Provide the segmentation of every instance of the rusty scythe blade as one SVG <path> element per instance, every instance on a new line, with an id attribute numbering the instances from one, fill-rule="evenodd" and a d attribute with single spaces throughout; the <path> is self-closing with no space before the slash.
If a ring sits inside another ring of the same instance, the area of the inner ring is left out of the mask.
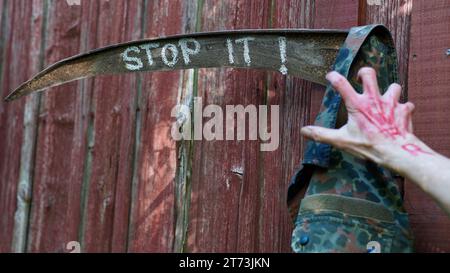
<path id="1" fill-rule="evenodd" d="M 186 35 L 182 35 L 128 42 L 94 50 L 90 52 L 65 59 L 50 66 L 20 86 L 4 99 L 10 101 L 31 93 L 78 79 L 99 75 L 149 71 L 163 71 L 179 69 L 225 67 L 251 68 L 273 70 L 286 74 L 298 76 L 304 79 L 321 84 L 326 84 L 325 75 L 332 67 L 340 47 L 346 38 L 348 31 L 338 30 L 277 29 L 264 30 L 243 30 L 201 33 Z"/>

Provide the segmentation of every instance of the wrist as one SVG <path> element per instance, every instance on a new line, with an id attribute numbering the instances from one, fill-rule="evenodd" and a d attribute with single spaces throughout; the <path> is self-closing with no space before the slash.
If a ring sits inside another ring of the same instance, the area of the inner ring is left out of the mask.
<path id="1" fill-rule="evenodd" d="M 403 176 L 407 173 L 410 173 L 411 168 L 415 168 L 414 164 L 419 164 L 421 160 L 425 160 L 431 156 L 437 155 L 435 152 L 413 134 L 407 134 L 407 135 L 392 141 L 381 143 L 373 146 L 381 161 L 379 164 L 395 171 Z"/>
<path id="2" fill-rule="evenodd" d="M 450 159 L 437 153 L 430 148 L 416 137 L 414 135 L 410 135 L 401 140 L 390 143 L 384 143 L 376 146 L 375 148 L 382 159 L 379 164 L 394 171 L 408 179 L 408 181 L 412 182 L 432 197 L 450 214 Z"/>

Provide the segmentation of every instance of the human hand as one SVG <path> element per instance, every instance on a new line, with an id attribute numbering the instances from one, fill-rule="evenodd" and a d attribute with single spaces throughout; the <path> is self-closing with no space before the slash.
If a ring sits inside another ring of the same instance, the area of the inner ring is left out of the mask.
<path id="1" fill-rule="evenodd" d="M 415 106 L 409 102 L 402 104 L 398 102 L 401 94 L 401 86 L 395 83 L 389 86 L 384 95 L 380 94 L 375 70 L 364 66 L 358 73 L 358 78 L 362 81 L 363 93 L 358 94 L 344 76 L 334 71 L 329 73 L 327 77 L 334 89 L 340 93 L 347 109 L 348 115 L 348 122 L 339 129 L 330 129 L 314 126 L 303 127 L 300 133 L 319 142 L 327 143 L 362 158 L 373 160 L 377 163 L 395 169 L 395 165 L 390 167 L 388 157 L 395 157 L 407 155 L 416 156 L 423 154 L 431 154 L 431 150 L 420 142 L 412 133 L 412 113 Z"/>
<path id="2" fill-rule="evenodd" d="M 346 78 L 336 72 L 328 73 L 327 78 L 335 89 L 341 94 L 348 112 L 348 122 L 339 129 L 330 129 L 314 126 L 303 127 L 300 133 L 319 142 L 328 143 L 338 148 L 363 158 L 372 160 L 378 164 L 395 171 L 414 183 L 427 193 L 450 215 L 450 159 L 435 152 L 413 134 L 411 116 L 415 106 L 408 102 L 404 104 L 398 103 L 401 91 L 401 87 L 397 84 L 391 84 L 383 96 L 380 95 L 375 72 L 372 68 L 361 68 L 358 75 L 363 85 L 363 94 L 357 94 Z"/>

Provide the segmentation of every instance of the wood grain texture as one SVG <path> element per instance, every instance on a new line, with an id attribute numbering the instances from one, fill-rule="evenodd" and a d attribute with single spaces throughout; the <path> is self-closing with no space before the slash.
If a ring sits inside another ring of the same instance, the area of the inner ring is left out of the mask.
<path id="1" fill-rule="evenodd" d="M 0 102 L 0 238 L 0 251 L 65 252 L 68 241 L 80 241 L 84 252 L 236 252 L 290 252 L 291 223 L 286 210 L 286 189 L 290 178 L 301 159 L 304 140 L 300 135 L 300 127 L 313 122 L 322 100 L 324 88 L 291 76 L 286 77 L 270 72 L 223 68 L 151 73 L 97 78 L 71 83 L 44 94 L 30 97 L 7 104 Z M 81 1 L 81 5 L 68 5 L 67 1 L 51 0 L 16 1 L 0 0 L 0 95 L 4 96 L 43 67 L 63 58 L 106 45 L 129 40 L 200 31 L 252 28 L 349 28 L 358 24 L 383 23 L 392 31 L 399 56 L 400 79 L 410 100 L 416 104 L 414 123 L 416 134 L 436 150 L 450 157 L 450 134 L 448 118 L 449 57 L 444 53 L 450 46 L 450 5 L 446 0 L 421 1 L 401 0 L 381 1 L 381 5 L 369 5 L 365 0 L 267 0 L 257 1 L 237 0 Z M 170 136 L 172 106 L 178 103 L 189 104 L 195 95 L 202 96 L 203 104 L 229 105 L 280 105 L 280 145 L 275 152 L 260 152 L 260 141 L 185 141 L 176 143 Z M 416 249 L 420 252 L 450 252 L 450 220 L 428 197 L 412 184 L 407 183 L 405 201 L 416 237 Z"/>
<path id="2" fill-rule="evenodd" d="M 323 28 L 328 29 L 348 29 L 359 24 L 359 17 L 358 15 L 360 3 L 356 0 L 337 0 L 333 1 L 323 0 L 315 0 L 314 17 L 314 28 L 319 29 Z M 313 123 L 320 109 L 325 89 L 321 86 L 316 84 L 312 84 L 313 91 L 311 94 L 311 104 L 310 123 Z"/>
<path id="3" fill-rule="evenodd" d="M 415 113 L 413 118 L 415 133 L 434 150 L 448 157 L 450 156 L 450 123 L 448 118 L 450 114 L 449 106 L 450 102 L 449 94 L 450 78 L 450 57 L 446 55 L 446 50 L 450 48 L 450 2 L 443 0 L 434 0 L 432 1 L 414 1 L 412 9 L 409 74 L 408 79 L 409 90 L 408 97 L 416 106 Z M 424 193 L 411 183 L 406 183 L 406 202 L 416 239 L 416 251 L 421 252 L 450 252 L 450 220 L 444 212 Z"/>
<path id="4" fill-rule="evenodd" d="M 3 18 L 7 17 L 6 16 L 7 8 L 7 2 L 4 0 L 2 1 L 0 1 L 0 27 L 3 27 Z M 3 30 L 2 28 L 2 32 L 3 34 Z M 3 38 L 2 41 L 3 43 Z"/>
<path id="5" fill-rule="evenodd" d="M 185 252 L 188 238 L 189 215 L 191 194 L 192 166 L 192 155 L 194 144 L 194 140 L 182 140 L 177 143 L 177 166 L 176 170 L 174 198 L 175 206 L 174 205 L 175 217 L 175 237 L 172 252 Z M 188 106 L 192 110 L 192 106 L 194 94 L 197 94 L 198 84 L 198 69 L 182 71 L 182 79 L 180 83 L 179 97 L 177 99 L 177 104 Z M 200 12 L 201 14 L 202 1 L 194 1 L 186 2 L 183 7 L 183 25 L 185 33 L 189 33 L 198 32 L 201 26 L 201 21 Z M 191 119 L 191 128 L 193 127 L 193 123 Z"/>
<path id="6" fill-rule="evenodd" d="M 382 1 L 378 4 L 366 5 L 365 16 L 365 21 L 359 23 L 364 24 L 384 24 L 390 31 L 393 37 L 397 52 L 398 62 L 398 67 L 400 79 L 399 85 L 400 83 L 403 87 L 402 92 L 402 98 L 406 100 L 408 92 L 408 71 L 409 59 L 410 37 L 411 16 L 413 3 L 413 0 L 393 0 L 391 1 Z"/>
<path id="7" fill-rule="evenodd" d="M 38 124 L 38 134 L 36 142 L 36 156 L 34 170 L 33 193 L 33 202 L 31 207 L 30 224 L 28 239 L 28 252 L 63 252 L 67 243 L 74 240 L 78 240 L 78 221 L 80 214 L 80 196 L 83 168 L 82 138 L 77 130 L 81 124 L 78 113 L 82 113 L 82 109 L 75 108 L 77 99 L 81 96 L 78 82 L 61 87 L 67 91 L 66 95 L 56 91 L 42 96 Z M 46 65 L 79 52 L 81 23 L 84 19 L 82 15 L 82 7 L 76 5 L 70 6 L 64 1 L 48 1 L 48 14 L 46 32 L 45 63 Z"/>
<path id="8" fill-rule="evenodd" d="M 192 251 L 252 251 L 265 252 L 274 251 L 289 252 L 292 227 L 286 210 L 286 190 L 289 179 L 300 160 L 302 141 L 299 133 L 301 127 L 312 120 L 310 113 L 311 103 L 312 85 L 299 79 L 285 78 L 271 73 L 269 79 L 264 75 L 249 71 L 245 78 L 243 72 L 205 71 L 200 74 L 199 93 L 206 97 L 206 103 L 224 104 L 259 104 L 280 105 L 280 130 L 281 134 L 280 146 L 276 152 L 260 152 L 258 142 L 246 141 L 239 143 L 220 141 L 195 143 L 191 211 L 190 218 L 188 249 Z M 203 28 L 209 21 L 212 27 L 226 28 L 263 26 L 266 22 L 260 19 L 269 16 L 270 27 L 299 27 L 312 28 L 316 10 L 315 1 L 305 1 L 273 1 L 269 3 L 271 15 L 263 13 L 256 17 L 253 9 L 260 10 L 267 8 L 267 4 L 260 2 L 261 8 L 238 2 L 234 5 L 228 5 L 217 8 L 206 8 L 211 14 L 203 15 L 204 20 Z M 347 17 L 337 19 L 343 21 L 335 28 L 346 28 L 356 23 L 357 13 L 344 13 L 336 15 L 335 10 L 325 9 L 323 3 L 319 3 L 318 12 L 323 16 Z M 323 92 L 319 92 L 314 101 L 313 111 L 317 112 Z M 348 3 L 343 1 L 341 5 L 357 11 L 357 2 Z M 246 18 L 239 17 L 239 13 L 247 13 Z M 214 206 L 208 206 L 204 204 L 213 202 Z M 325 27 L 326 23 L 316 23 Z M 215 4 L 208 2 L 206 6 Z M 207 78 L 202 80 L 202 74 Z M 261 97 L 260 92 L 266 93 Z"/>
<path id="9" fill-rule="evenodd" d="M 354 26 L 358 24 L 358 18 L 359 4 L 358 0 L 337 0 L 333 1 L 327 0 L 315 0 L 315 10 L 314 23 L 316 28 L 328 28 L 347 29 Z"/>
<path id="10" fill-rule="evenodd" d="M 258 161 L 259 145 L 258 141 L 221 141 L 217 140 L 209 141 L 195 141 L 193 155 L 191 206 L 189 217 L 189 224 L 187 250 L 191 252 L 232 252 L 236 251 L 245 252 L 258 251 L 258 224 L 260 187 L 259 183 L 260 179 L 258 172 L 260 165 Z M 264 103 L 265 72 L 255 71 L 244 71 L 236 69 L 224 69 L 210 70 L 200 69 L 198 78 L 199 84 L 198 95 L 202 97 L 204 105 L 215 104 L 225 109 L 225 105 L 236 105 L 241 104 L 245 106 L 249 104 L 259 105 Z M 270 2 L 266 1 L 205 1 L 201 13 L 201 31 L 206 31 L 230 29 L 257 28 L 267 27 L 268 21 Z"/>
<path id="11" fill-rule="evenodd" d="M 181 72 L 176 71 L 170 72 L 158 72 L 145 75 L 142 80 L 142 92 L 138 100 L 140 115 L 138 126 L 140 131 L 138 147 L 139 151 L 135 182 L 135 190 L 132 207 L 128 250 L 132 252 L 169 252 L 173 250 L 175 235 L 175 212 L 174 187 L 176 171 L 176 144 L 170 134 L 172 121 L 171 114 L 172 107 L 176 105 L 180 87 L 182 83 Z M 145 12 L 144 28 L 145 38 L 184 33 L 186 18 L 183 18 L 186 1 L 148 1 Z"/>
<path id="12" fill-rule="evenodd" d="M 14 230 L 12 248 L 12 252 L 24 252 L 26 249 L 29 225 L 29 217 L 32 200 L 32 194 L 33 176 L 38 120 L 38 114 L 40 103 L 40 94 L 25 99 L 23 127 L 23 138 L 21 147 L 19 180 L 17 186 L 17 206 L 14 217 Z M 29 59 L 28 69 L 30 76 L 43 69 L 44 47 L 43 31 L 45 27 L 45 19 L 47 15 L 47 7 L 46 2 L 39 0 L 33 0 L 31 3 L 31 31 L 29 53 L 28 51 Z"/>
<path id="13" fill-rule="evenodd" d="M 13 230 L 13 221 L 15 206 L 15 202 L 16 186 L 10 187 L 17 181 L 18 173 L 14 174 L 8 179 L 11 167 L 7 162 L 8 149 L 11 140 L 8 141 L 8 135 L 14 134 L 12 127 L 8 126 L 8 120 L 14 118 L 14 106 L 1 103 L 0 106 L 0 134 L 2 138 L 0 153 L 0 170 L 2 179 L 0 181 L 0 193 L 2 197 L 0 203 L 0 210 L 3 216 L 0 220 L 0 252 L 7 252 L 11 250 L 11 246 Z M 2 9 L 0 25 L 1 29 L 0 42 L 1 55 L 0 64 L 0 79 L 2 83 L 0 91 L 2 95 L 8 92 L 7 90 L 12 85 L 10 79 L 11 75 L 8 70 L 4 72 L 4 67 L 12 62 L 7 62 L 8 58 L 8 52 L 11 52 L 11 45 L 10 26 L 13 21 L 12 8 L 5 0 L 0 3 Z M 22 102 L 15 107 L 20 109 L 24 103 Z M 6 14 L 10 15 L 7 18 Z"/>
<path id="14" fill-rule="evenodd" d="M 280 105 L 280 147 L 275 151 L 261 153 L 262 162 L 260 170 L 263 178 L 261 194 L 262 198 L 261 212 L 260 216 L 262 225 L 261 229 L 260 244 L 263 251 L 268 252 L 291 252 L 290 240 L 293 227 L 291 219 L 288 215 L 287 204 L 287 187 L 291 177 L 301 161 L 304 141 L 300 134 L 300 128 L 311 122 L 310 112 L 311 108 L 312 83 L 298 78 L 271 73 L 268 83 L 267 105 Z M 298 1 L 275 1 L 271 16 L 274 28 L 313 28 L 315 5 L 315 1 L 306 0 Z"/>
<path id="15" fill-rule="evenodd" d="M 16 197 L 20 171 L 20 158 L 23 135 L 23 122 L 25 101 L 21 101 L 13 104 L 8 104 L 0 103 L 0 206 L 1 217 L 0 220 L 0 252 L 8 252 L 13 250 L 12 247 L 14 224 L 14 217 L 17 202 Z M 0 41 L 2 50 L 0 62 L 1 70 L 0 79 L 2 83 L 1 95 L 8 93 L 13 87 L 31 75 L 38 67 L 33 67 L 32 59 L 29 54 L 31 47 L 31 42 L 29 38 L 32 35 L 33 25 L 30 20 L 22 20 L 22 18 L 30 18 L 32 14 L 33 6 L 27 3 L 18 1 L 14 2 L 2 2 L 2 13 Z M 15 31 L 16 28 L 22 31 Z"/>
<path id="16" fill-rule="evenodd" d="M 129 74 L 117 77 L 111 76 L 96 78 L 93 82 L 91 108 L 92 130 L 89 134 L 89 150 L 91 158 L 87 180 L 87 192 L 85 216 L 83 231 L 83 250 L 87 252 L 122 252 L 126 251 L 128 233 L 128 224 L 131 196 L 131 183 L 133 172 L 133 150 L 135 138 L 135 120 L 136 114 L 135 103 L 137 92 L 137 78 Z M 91 37 L 96 41 L 96 48 L 131 40 L 139 39 L 141 34 L 142 1 L 95 1 L 90 3 L 90 9 L 99 11 L 93 19 L 97 22 L 95 36 Z"/>

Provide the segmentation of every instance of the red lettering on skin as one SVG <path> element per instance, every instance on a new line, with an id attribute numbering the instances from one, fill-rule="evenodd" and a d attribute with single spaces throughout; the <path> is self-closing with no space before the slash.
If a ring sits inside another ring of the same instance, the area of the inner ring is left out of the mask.
<path id="1" fill-rule="evenodd" d="M 409 143 L 401 146 L 402 149 L 408 152 L 412 155 L 414 156 L 418 156 L 420 153 L 429 154 L 431 155 L 432 153 L 422 150 L 420 147 L 414 144 L 410 143 Z"/>
<path id="2" fill-rule="evenodd" d="M 391 107 L 382 104 L 388 104 L 379 98 L 370 97 L 368 101 L 364 103 L 360 109 L 360 111 L 371 124 L 381 133 L 385 136 L 390 138 L 394 140 L 399 136 L 404 136 L 407 130 L 401 130 L 398 126 L 395 121 L 394 114 L 394 110 L 396 105 L 396 101 Z M 384 111 L 385 107 L 389 108 L 389 114 Z M 368 127 L 361 124 L 359 124 L 361 128 L 366 128 Z M 375 108 L 375 111 L 371 110 Z"/>
<path id="3" fill-rule="evenodd" d="M 386 137 L 394 140 L 401 136 L 403 139 L 408 132 L 406 126 L 399 126 L 396 122 L 394 115 L 394 110 L 397 105 L 397 101 L 390 105 L 379 98 L 369 97 L 368 100 L 360 104 L 359 111 L 365 118 L 357 120 L 362 131 L 371 132 L 370 124 L 377 131 L 381 133 Z M 408 143 L 401 146 L 402 149 L 414 156 L 418 156 L 421 154 L 432 154 L 432 153 L 425 151 L 420 147 L 412 143 Z M 407 124 L 407 120 L 404 120 L 404 124 Z M 385 109 L 389 109 L 389 111 L 385 111 Z"/>

